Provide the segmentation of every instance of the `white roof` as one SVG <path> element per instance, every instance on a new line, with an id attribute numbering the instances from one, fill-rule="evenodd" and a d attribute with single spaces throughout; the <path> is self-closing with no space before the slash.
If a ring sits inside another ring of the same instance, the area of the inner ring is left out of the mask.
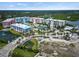
<path id="1" fill-rule="evenodd" d="M 73 29 L 73 27 L 67 26 L 63 29 L 65 30 L 69 30 Z"/>
<path id="2" fill-rule="evenodd" d="M 4 22 L 8 22 L 13 20 L 15 18 L 10 18 L 3 21 Z"/>
<path id="3" fill-rule="evenodd" d="M 49 19 L 45 19 L 48 20 L 54 20 L 51 18 L 47 18 Z"/>
<path id="4" fill-rule="evenodd" d="M 45 18 L 36 17 L 32 17 L 30 18 L 39 19 L 43 19 Z"/>
<path id="5" fill-rule="evenodd" d="M 32 28 L 31 27 L 24 24 L 19 23 L 21 24 L 15 23 L 17 24 L 12 24 L 12 26 L 16 26 L 24 29 Z"/>
<path id="6" fill-rule="evenodd" d="M 49 18 L 45 20 L 51 20 L 55 21 L 64 22 L 66 20 L 55 19 Z"/>
<path id="7" fill-rule="evenodd" d="M 52 19 L 55 21 L 64 22 L 65 20 L 56 19 Z"/>

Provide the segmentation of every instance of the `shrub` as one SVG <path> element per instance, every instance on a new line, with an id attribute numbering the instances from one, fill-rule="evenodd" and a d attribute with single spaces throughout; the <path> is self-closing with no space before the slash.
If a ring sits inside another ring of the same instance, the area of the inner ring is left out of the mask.
<path id="1" fill-rule="evenodd" d="M 70 43 L 69 46 L 71 47 L 75 47 L 75 44 L 74 43 Z"/>
<path id="2" fill-rule="evenodd" d="M 24 46 L 26 45 L 20 45 L 22 46 L 18 46 L 18 48 L 23 49 L 27 48 Z"/>
<path id="3" fill-rule="evenodd" d="M 2 24 L 0 24 L 0 30 L 4 29 L 3 28 Z"/>
<path id="4" fill-rule="evenodd" d="M 0 39 L 0 42 L 4 43 L 8 43 L 8 41 L 4 39 Z"/>
<path id="5" fill-rule="evenodd" d="M 36 49 L 33 50 L 34 53 L 38 53 L 40 51 Z"/>

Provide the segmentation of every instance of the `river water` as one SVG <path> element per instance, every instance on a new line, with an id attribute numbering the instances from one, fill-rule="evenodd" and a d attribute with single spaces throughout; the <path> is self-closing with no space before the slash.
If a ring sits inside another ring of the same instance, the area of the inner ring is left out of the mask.
<path id="1" fill-rule="evenodd" d="M 18 36 L 13 34 L 8 31 L 0 31 L 0 39 L 4 39 L 11 42 L 17 38 L 18 37 L 20 36 Z"/>
<path id="2" fill-rule="evenodd" d="M 78 30 L 79 28 L 79 20 L 77 21 L 67 21 L 68 24 L 70 24 L 78 26 Z"/>

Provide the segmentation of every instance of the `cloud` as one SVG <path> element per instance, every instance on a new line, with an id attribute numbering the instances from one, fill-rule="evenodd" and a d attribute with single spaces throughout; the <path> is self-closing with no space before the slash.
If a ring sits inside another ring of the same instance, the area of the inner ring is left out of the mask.
<path id="1" fill-rule="evenodd" d="M 79 4 L 77 3 L 50 3 L 38 2 L 34 3 L 36 2 L 31 2 L 25 3 L 27 2 L 20 3 L 22 2 L 16 2 L 18 3 L 13 3 L 6 5 L 7 4 L 1 5 L 0 6 L 0 10 L 79 10 L 79 6 L 78 8 Z"/>
<path id="2" fill-rule="evenodd" d="M 3 7 L 5 8 L 1 8 L 0 10 L 79 10 L 79 8 L 68 8 L 64 7 L 58 8 L 22 8 L 12 7 L 14 8 L 10 7 L 9 8 L 7 7 Z"/>
<path id="3" fill-rule="evenodd" d="M 17 3 L 18 6 L 26 6 L 26 4 L 22 3 Z"/>
<path id="4" fill-rule="evenodd" d="M 15 5 L 9 5 L 9 7 L 15 7 Z"/>

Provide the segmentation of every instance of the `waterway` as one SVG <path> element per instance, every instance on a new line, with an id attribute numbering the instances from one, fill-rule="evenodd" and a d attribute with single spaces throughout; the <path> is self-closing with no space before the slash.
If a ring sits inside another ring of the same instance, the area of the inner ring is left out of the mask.
<path id="1" fill-rule="evenodd" d="M 73 25 L 78 26 L 78 30 L 79 28 L 79 20 L 77 21 L 67 21 L 68 24 L 72 24 Z"/>
<path id="2" fill-rule="evenodd" d="M 8 31 L 0 31 L 0 39 L 4 39 L 11 42 L 17 38 L 18 36 L 13 34 Z"/>

